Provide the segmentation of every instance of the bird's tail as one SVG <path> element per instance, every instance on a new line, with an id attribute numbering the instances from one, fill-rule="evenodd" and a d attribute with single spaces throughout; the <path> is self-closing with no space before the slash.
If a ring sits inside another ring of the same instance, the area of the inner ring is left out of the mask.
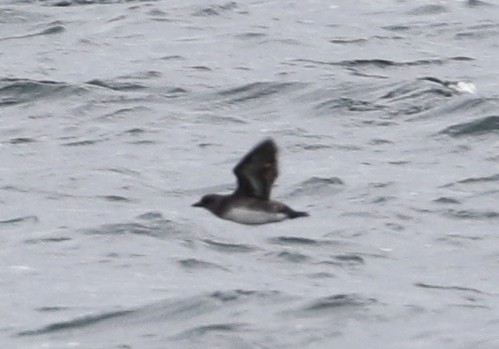
<path id="1" fill-rule="evenodd" d="M 291 209 L 287 212 L 287 214 L 288 218 L 292 219 L 302 217 L 306 217 L 310 215 L 306 212 L 302 211 L 295 211 Z"/>

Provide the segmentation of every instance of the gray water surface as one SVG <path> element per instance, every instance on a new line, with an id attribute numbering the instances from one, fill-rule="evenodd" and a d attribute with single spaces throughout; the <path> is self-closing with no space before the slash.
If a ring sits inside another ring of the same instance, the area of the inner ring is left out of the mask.
<path id="1" fill-rule="evenodd" d="M 217 1 L 10 0 L 0 4 L 0 341 L 2 348 L 273 348 L 499 348 L 499 90 L 499 14 L 493 1 Z M 231 169 L 252 146 L 265 137 L 273 137 L 280 146 L 280 174 L 272 195 L 296 209 L 309 211 L 312 217 L 255 227 L 226 222 L 190 205 L 206 193 L 232 191 L 235 181 Z"/>

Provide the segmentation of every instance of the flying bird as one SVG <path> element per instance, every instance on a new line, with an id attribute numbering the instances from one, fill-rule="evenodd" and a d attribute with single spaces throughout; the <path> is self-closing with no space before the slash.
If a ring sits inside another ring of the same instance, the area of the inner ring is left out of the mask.
<path id="1" fill-rule="evenodd" d="M 205 208 L 220 218 L 243 224 L 253 225 L 277 222 L 287 219 L 309 216 L 308 212 L 296 211 L 282 203 L 270 199 L 272 186 L 278 175 L 277 147 L 273 139 L 266 139 L 260 143 L 247 154 L 242 159 L 232 170 L 237 178 L 237 188 L 233 193 L 228 195 L 210 194 L 203 196 L 200 201 L 191 206 Z"/>

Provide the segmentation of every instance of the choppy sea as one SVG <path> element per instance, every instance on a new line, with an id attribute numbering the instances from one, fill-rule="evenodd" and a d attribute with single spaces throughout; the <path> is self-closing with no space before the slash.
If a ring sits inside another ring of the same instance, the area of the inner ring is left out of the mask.
<path id="1" fill-rule="evenodd" d="M 177 348 L 290 349 L 346 348 L 499 349 L 499 9 L 496 1 L 310 0 L 272 1 L 4 0 L 0 5 L 0 341 L 2 348 L 164 349 Z M 311 217 L 260 226 L 237 225 L 190 206 L 206 193 L 230 192 L 235 186 L 232 168 L 254 144 L 270 136 L 280 145 L 280 174 L 272 195 L 296 209 L 310 211 Z"/>

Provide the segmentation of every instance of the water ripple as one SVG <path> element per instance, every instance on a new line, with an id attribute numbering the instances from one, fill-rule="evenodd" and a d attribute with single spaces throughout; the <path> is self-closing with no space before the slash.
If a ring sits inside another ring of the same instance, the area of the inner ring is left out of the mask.
<path id="1" fill-rule="evenodd" d="M 292 197 L 306 195 L 313 195 L 317 194 L 326 195 L 331 195 L 339 192 L 343 188 L 344 184 L 340 178 L 336 177 L 323 178 L 319 177 L 312 177 L 299 184 L 297 189 L 286 195 L 286 197 Z"/>
<path id="2" fill-rule="evenodd" d="M 86 92 L 84 88 L 73 86 L 67 83 L 47 80 L 36 80 L 13 78 L 0 79 L 0 105 L 12 105 L 30 102 L 41 99 L 57 96 L 63 97 Z"/>
<path id="3" fill-rule="evenodd" d="M 22 217 L 18 217 L 10 219 L 0 221 L 0 224 L 5 225 L 15 225 L 27 223 L 37 223 L 39 220 L 37 216 L 24 216 Z"/>
<path id="4" fill-rule="evenodd" d="M 108 235 L 120 235 L 131 234 L 142 235 L 160 239 L 164 239 L 173 235 L 178 235 L 186 231 L 184 226 L 181 224 L 165 218 L 160 213 L 154 212 L 150 212 L 138 217 L 140 222 L 110 224 L 106 224 L 96 228 L 84 230 L 87 234 Z"/>
<path id="5" fill-rule="evenodd" d="M 453 137 L 473 136 L 478 135 L 482 135 L 499 132 L 499 116 L 494 115 L 492 116 L 483 117 L 469 122 L 460 123 L 449 127 L 439 132 L 442 134 L 446 134 Z"/>
<path id="6" fill-rule="evenodd" d="M 460 219 L 485 220 L 494 219 L 499 219 L 499 211 L 488 210 L 484 211 L 474 210 L 448 210 L 444 212 L 449 216 Z"/>
<path id="7" fill-rule="evenodd" d="M 256 250 L 256 248 L 252 246 L 244 244 L 241 244 L 229 243 L 217 241 L 210 239 L 204 239 L 203 241 L 209 248 L 220 252 L 231 253 L 247 253 Z"/>
<path id="8" fill-rule="evenodd" d="M 145 88 L 145 86 L 135 83 L 125 82 L 121 82 L 113 80 L 106 80 L 94 79 L 87 82 L 86 81 L 87 84 L 101 87 L 117 91 L 129 91 L 140 90 Z"/>
<path id="9" fill-rule="evenodd" d="M 298 312 L 303 315 L 312 316 L 326 313 L 340 309 L 345 308 L 353 308 L 364 307 L 378 302 L 374 299 L 370 298 L 365 298 L 361 296 L 354 294 L 338 294 L 335 295 L 319 298 L 302 307 Z"/>
<path id="10" fill-rule="evenodd" d="M 196 337 L 201 337 L 207 334 L 211 333 L 220 334 L 224 334 L 238 331 L 243 330 L 248 327 L 246 323 L 217 323 L 213 324 L 198 326 L 185 330 L 178 334 L 173 337 L 175 339 L 187 339 L 191 340 Z"/>
<path id="11" fill-rule="evenodd" d="M 228 271 L 228 269 L 214 263 L 208 262 L 195 258 L 186 258 L 188 259 L 183 259 L 178 261 L 179 264 L 186 269 L 191 270 L 197 270 L 214 269 L 218 269 L 226 271 Z"/>
<path id="12" fill-rule="evenodd" d="M 459 286 L 449 286 L 435 285 L 424 283 L 415 283 L 415 286 L 428 289 L 444 290 L 459 291 L 475 293 L 480 294 L 484 294 L 484 292 L 474 288 L 463 287 Z"/>
<path id="13" fill-rule="evenodd" d="M 266 98 L 274 95 L 280 93 L 292 91 L 305 85 L 301 83 L 291 83 L 287 82 L 283 83 L 271 82 L 257 82 L 255 83 L 247 84 L 237 87 L 225 90 L 218 93 L 221 97 L 225 98 L 229 104 L 248 102 L 252 100 Z"/>
<path id="14" fill-rule="evenodd" d="M 30 336 L 47 334 L 74 329 L 81 328 L 97 324 L 110 319 L 117 318 L 125 316 L 134 312 L 130 310 L 126 310 L 124 311 L 114 311 L 116 312 L 103 313 L 96 315 L 83 316 L 83 317 L 63 322 L 60 322 L 49 325 L 40 329 L 34 330 L 23 331 L 18 333 L 18 336 Z"/>
<path id="15" fill-rule="evenodd" d="M 197 11 L 192 15 L 196 16 L 218 16 L 225 12 L 234 10 L 238 7 L 237 3 L 232 1 L 224 4 L 218 5 L 212 5 L 204 8 Z"/>
<path id="16" fill-rule="evenodd" d="M 65 31 L 65 27 L 61 25 L 56 25 L 49 27 L 39 32 L 28 34 L 16 36 L 6 37 L 0 38 L 0 41 L 4 41 L 8 40 L 19 39 L 34 37 L 39 36 L 50 35 L 59 34 Z"/>

